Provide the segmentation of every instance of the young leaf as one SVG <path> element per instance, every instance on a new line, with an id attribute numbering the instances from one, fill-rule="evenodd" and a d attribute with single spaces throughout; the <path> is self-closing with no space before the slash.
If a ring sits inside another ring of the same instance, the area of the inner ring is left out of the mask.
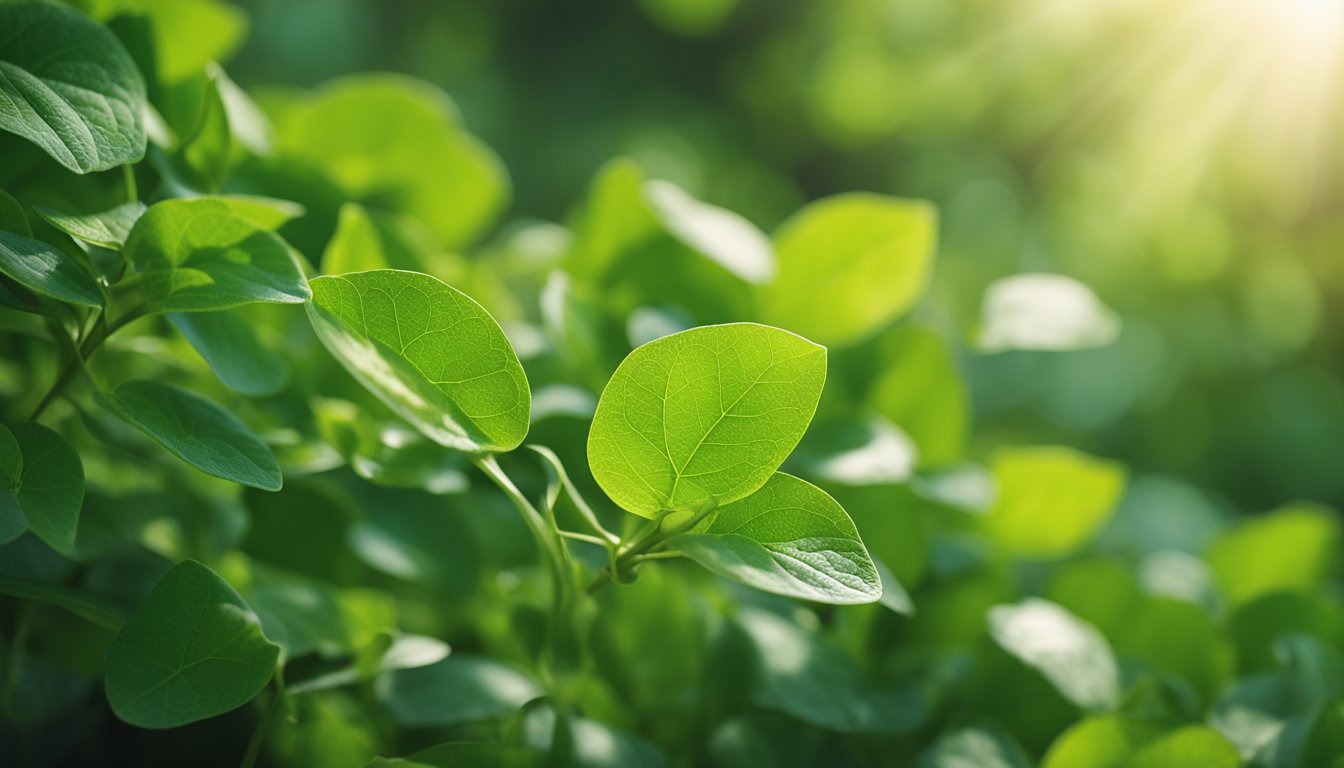
<path id="1" fill-rule="evenodd" d="M 97 246 L 113 250 L 121 250 L 134 224 L 147 209 L 143 203 L 135 201 L 122 204 L 104 212 L 84 215 L 66 214 L 41 206 L 34 207 L 38 214 L 52 225 L 76 239 Z"/>
<path id="2" fill-rule="evenodd" d="M 771 593 L 835 604 L 873 603 L 882 596 L 882 582 L 851 520 L 837 502 L 819 488 L 787 474 L 775 473 L 764 486 L 748 497 L 718 508 L 711 522 L 690 533 L 672 538 L 668 547 L 681 552 L 716 573 Z"/>
<path id="3" fill-rule="evenodd" d="M 50 2 L 0 2 L 0 29 L 6 32 L 0 40 L 0 128 L 34 142 L 64 167 L 79 174 L 137 162 L 145 155 L 146 133 L 142 116 L 147 106 L 145 81 L 125 48 L 109 30 L 68 7 Z"/>
<path id="4" fill-rule="evenodd" d="M 1086 709 L 1103 710 L 1113 707 L 1119 698 L 1119 672 L 1110 646 L 1098 630 L 1054 603 L 1034 598 L 1012 605 L 1001 605 L 990 609 L 988 617 L 990 634 L 1003 649 L 1045 676 L 1066 699 Z"/>
<path id="5" fill-rule="evenodd" d="M 212 198 L 166 200 L 150 207 L 131 230 L 124 249 L 125 256 L 134 263 L 150 310 L 160 312 L 212 311 L 254 302 L 303 303 L 312 296 L 299 267 L 296 254 L 282 238 L 261 228 L 234 209 L 230 201 Z"/>
<path id="6" fill-rule="evenodd" d="M 995 502 L 984 518 L 988 533 L 1011 553 L 1019 557 L 1044 559 L 1061 557 L 1086 544 L 1109 518 L 1123 490 L 1125 477 L 1123 467 L 1067 448 L 1035 447 L 1005 450 L 998 453 L 991 464 L 997 491 Z"/>
<path id="7" fill-rule="evenodd" d="M 10 428 L 23 456 L 22 476 L 15 496 L 31 531 L 57 552 L 68 555 L 73 552 L 84 493 L 84 469 L 78 453 L 61 435 L 37 423 L 23 423 Z"/>
<path id="8" fill-rule="evenodd" d="M 845 194 L 814 202 L 785 223 L 775 235 L 774 247 L 778 262 L 778 277 L 759 293 L 761 313 L 768 322 L 785 327 L 829 345 L 844 345 L 862 340 L 906 312 L 924 292 L 932 263 L 936 234 L 936 211 L 924 201 L 898 199 L 869 194 Z"/>
<path id="9" fill-rule="evenodd" d="M 64 302 L 91 307 L 101 307 L 103 302 L 102 294 L 91 276 L 72 258 L 52 246 L 40 241 L 8 232 L 0 231 L 0 272 L 35 292 Z"/>
<path id="10" fill-rule="evenodd" d="M 321 263 L 322 271 L 327 274 L 338 274 L 388 268 L 390 264 L 384 254 L 376 226 L 366 210 L 357 203 L 345 203 L 339 212 L 337 229 L 324 251 Z"/>
<path id="11" fill-rule="evenodd" d="M 518 447 L 529 429 L 530 397 L 526 376 L 514 350 L 496 321 L 473 299 L 429 275 L 395 270 L 379 270 L 313 279 L 314 301 L 307 307 L 310 320 L 322 342 L 350 374 L 409 423 L 440 444 L 468 452 L 502 452 Z"/>
<path id="12" fill-rule="evenodd" d="M 700 327 L 659 339 L 634 350 L 617 369 L 601 395 L 588 440 L 588 458 L 595 478 L 609 496 L 626 510 L 650 518 L 668 510 L 687 509 L 709 503 L 724 505 L 746 497 L 764 485 L 797 444 L 815 412 L 826 374 L 826 349 L 784 330 L 748 323 Z"/>
<path id="13" fill-rule="evenodd" d="M 483 657 L 453 655 L 431 665 L 388 672 L 379 678 L 376 688 L 379 699 L 397 724 L 408 727 L 448 726 L 511 715 L 529 701 L 541 695 L 542 691 L 530 678 L 508 665 Z"/>
<path id="14" fill-rule="evenodd" d="M 1120 320 L 1112 310 L 1103 304 L 1087 286 L 1069 277 L 1053 274 L 1019 274 L 994 282 L 985 293 L 982 315 L 982 327 L 977 339 L 977 346 L 986 353 L 1012 350 L 1035 350 L 1062 351 L 1106 346 L 1114 342 L 1120 333 Z"/>
<path id="15" fill-rule="evenodd" d="M 99 403 L 120 418 L 148 435 L 174 455 L 205 473 L 263 490 L 278 491 L 282 486 L 281 470 L 269 448 L 251 433 L 245 425 L 223 407 L 179 387 L 158 381 L 141 380 L 122 383 L 112 394 L 100 393 L 96 396 Z"/>
<path id="16" fill-rule="evenodd" d="M 233 588 L 207 567 L 193 560 L 177 564 L 160 581 L 119 632 L 108 649 L 106 668 L 106 694 L 114 713 L 125 722 L 144 728 L 171 728 L 222 714 L 245 704 L 261 691 L 272 677 L 280 649 L 263 635 L 259 620 Z"/>
<path id="17" fill-rule="evenodd" d="M 174 313 L 169 316 L 170 321 L 187 339 L 225 385 L 237 392 L 253 396 L 269 395 L 278 392 L 288 380 L 289 364 L 283 356 L 261 343 L 248 318 L 240 313 L 247 310 L 224 310 L 205 313 Z"/>

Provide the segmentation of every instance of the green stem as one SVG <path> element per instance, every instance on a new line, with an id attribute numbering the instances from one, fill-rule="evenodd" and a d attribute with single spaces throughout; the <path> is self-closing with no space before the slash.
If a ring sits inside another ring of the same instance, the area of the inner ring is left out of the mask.
<path id="1" fill-rule="evenodd" d="M 65 366 L 30 416 L 29 421 L 36 421 L 45 410 L 64 390 L 76 372 L 83 369 L 86 361 L 102 345 L 105 340 L 118 330 L 141 316 L 141 311 L 136 308 L 109 325 L 106 321 L 106 314 L 100 315 L 94 329 L 78 346 L 75 353 Z"/>
<path id="2" fill-rule="evenodd" d="M 593 594 L 612 581 L 625 574 L 636 565 L 647 560 L 673 556 L 672 553 L 645 554 L 672 538 L 691 529 L 714 510 L 715 505 L 711 503 L 695 511 L 691 518 L 685 522 L 668 529 L 662 525 L 668 514 L 666 513 L 650 520 L 630 538 L 628 542 L 618 547 L 609 568 L 603 571 L 586 588 L 587 594 Z"/>
<path id="3" fill-rule="evenodd" d="M 133 167 L 130 164 L 122 165 L 127 202 L 134 202 L 138 200 L 138 196 L 137 185 Z"/>
<path id="4" fill-rule="evenodd" d="M 277 685 L 276 692 L 261 719 L 248 745 L 240 764 L 240 768 L 253 768 L 259 755 L 260 749 L 268 732 L 271 728 L 281 709 L 286 696 L 286 692 L 281 671 L 277 670 L 276 681 Z"/>

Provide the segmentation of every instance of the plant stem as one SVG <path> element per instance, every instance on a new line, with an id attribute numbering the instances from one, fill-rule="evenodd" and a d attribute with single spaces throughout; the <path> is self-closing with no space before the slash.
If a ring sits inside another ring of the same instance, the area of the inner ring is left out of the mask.
<path id="1" fill-rule="evenodd" d="M 253 768 L 259 755 L 260 748 L 268 732 L 282 707 L 286 695 L 286 691 L 280 671 L 277 671 L 277 690 L 262 717 L 248 745 L 240 764 L 240 768 Z"/>
<path id="2" fill-rule="evenodd" d="M 130 164 L 122 165 L 127 202 L 134 202 L 138 200 L 138 191 L 133 167 Z"/>
<path id="3" fill-rule="evenodd" d="M 64 390 L 77 370 L 82 370 L 86 361 L 102 344 L 110 336 L 125 325 L 141 316 L 139 309 L 131 311 L 110 325 L 106 321 L 106 314 L 101 314 L 93 330 L 76 349 L 72 359 L 68 361 L 50 388 L 29 417 L 29 421 L 36 421 L 44 411 Z"/>
<path id="4" fill-rule="evenodd" d="M 715 505 L 711 503 L 696 510 L 690 519 L 671 528 L 666 528 L 662 525 L 668 513 L 663 514 L 646 522 L 626 543 L 618 547 L 612 559 L 610 567 L 598 575 L 585 589 L 588 594 L 594 593 L 616 578 L 645 560 L 675 556 L 671 553 L 661 553 L 645 554 L 672 538 L 691 529 L 715 509 Z"/>

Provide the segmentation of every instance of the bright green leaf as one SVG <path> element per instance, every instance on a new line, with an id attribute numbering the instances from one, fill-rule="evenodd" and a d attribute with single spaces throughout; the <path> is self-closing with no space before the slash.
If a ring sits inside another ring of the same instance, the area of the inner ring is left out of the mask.
<path id="1" fill-rule="evenodd" d="M 766 484 L 750 496 L 718 508 L 710 523 L 671 540 L 669 545 L 716 573 L 769 592 L 821 602 L 839 604 L 871 603 L 882 597 L 882 582 L 851 520 L 838 503 L 818 487 L 786 474 L 776 472 Z"/>
<path id="2" fill-rule="evenodd" d="M 1214 541 L 1206 556 L 1217 580 L 1228 598 L 1234 602 L 1243 602 L 1273 591 L 1311 588 L 1339 568 L 1344 540 L 1338 515 L 1326 508 L 1309 504 L 1298 504 L 1248 519 L 1227 531 Z"/>
<path id="3" fill-rule="evenodd" d="M 80 174 L 138 162 L 146 151 L 146 133 L 142 115 L 146 107 L 145 81 L 125 48 L 109 30 L 68 7 L 48 2 L 9 2 L 0 4 L 0 29 L 5 31 L 0 41 L 0 128 L 34 142 L 66 168 Z"/>
<path id="4" fill-rule="evenodd" d="M 895 424 L 916 443 L 921 466 L 943 466 L 963 458 L 969 423 L 969 395 L 951 351 L 939 335 L 925 328 L 901 327 L 879 339 L 879 357 L 882 367 L 868 389 L 867 400 L 872 407 Z"/>
<path id="5" fill-rule="evenodd" d="M 501 452 L 516 448 L 527 434 L 531 395 L 522 366 L 499 325 L 480 305 L 464 294 L 431 276 L 392 269 L 313 279 L 314 300 L 308 307 L 309 318 L 323 343 L 358 381 L 407 421 L 440 444 L 470 452 Z"/>
<path id="6" fill-rule="evenodd" d="M 1235 749 L 1215 731 L 1203 725 L 1186 725 L 1170 730 L 1161 723 L 1107 716 L 1087 718 L 1068 729 L 1051 746 L 1041 764 L 1043 768 L 1166 768 L 1174 766 L 1198 766 L 1202 768 L 1237 768 L 1241 763 Z"/>
<path id="7" fill-rule="evenodd" d="M 340 208 L 337 230 L 328 244 L 322 258 L 321 265 L 324 273 L 333 275 L 387 268 L 391 266 L 386 257 L 375 225 L 365 209 L 357 203 L 347 203 Z"/>
<path id="8" fill-rule="evenodd" d="M 784 327 L 828 345 L 844 345 L 863 340 L 908 311 L 924 292 L 932 264 L 936 233 L 936 212 L 927 202 L 866 194 L 844 194 L 813 202 L 780 227 L 773 240 L 779 272 L 774 282 L 764 287 L 759 294 L 761 313 L 767 322 Z"/>
<path id="9" fill-rule="evenodd" d="M 1107 346 L 1117 340 L 1120 330 L 1120 321 L 1113 311 L 1104 305 L 1087 286 L 1069 277 L 1052 274 L 1018 274 L 995 282 L 986 291 L 982 313 L 982 326 L 977 341 L 978 348 L 987 352 L 1018 350 L 1063 351 Z"/>
<path id="10" fill-rule="evenodd" d="M 63 213 L 40 206 L 36 207 L 38 214 L 51 224 L 75 239 L 107 249 L 121 250 L 134 224 L 147 209 L 143 203 L 136 201 L 122 204 L 104 212 L 80 215 Z"/>
<path id="11" fill-rule="evenodd" d="M 379 678 L 376 687 L 379 700 L 398 724 L 407 727 L 444 726 L 510 716 L 525 704 L 542 694 L 540 687 L 528 677 L 511 666 L 483 657 L 453 655 L 431 665 L 388 672 Z"/>
<path id="12" fill-rule="evenodd" d="M 78 453 L 61 435 L 37 423 L 24 423 L 10 427 L 23 456 L 22 479 L 15 495 L 31 531 L 56 551 L 67 555 L 73 552 L 84 493 L 84 469 Z"/>
<path id="13" fill-rule="evenodd" d="M 203 313 L 174 313 L 169 316 L 170 321 L 188 340 L 224 384 L 242 394 L 257 396 L 272 394 L 279 391 L 289 379 L 289 366 L 285 357 L 262 343 L 248 316 L 240 314 L 240 309 Z"/>
<path id="14" fill-rule="evenodd" d="M 788 332 L 758 324 L 743 323 L 697 328 L 656 340 L 633 351 L 617 369 L 601 396 L 588 439 L 588 457 L 595 478 L 610 497 L 626 510 L 649 518 L 670 510 L 688 509 L 710 503 L 724 505 L 746 497 L 765 484 L 799 440 L 814 414 L 826 374 L 826 349 Z"/>
<path id="15" fill-rule="evenodd" d="M 106 692 L 113 711 L 123 721 L 144 728 L 171 728 L 222 714 L 247 703 L 262 690 L 273 675 L 280 648 L 264 637 L 258 618 L 227 583 L 207 567 L 192 560 L 178 564 L 164 576 L 118 634 L 107 651 Z"/>
<path id="16" fill-rule="evenodd" d="M 226 60 L 242 43 L 248 29 L 248 18 L 242 10 L 219 0 L 148 0 L 137 5 L 151 20 L 159 77 L 169 84 L 200 73 L 210 62 Z"/>
<path id="17" fill-rule="evenodd" d="M 1114 706 L 1119 696 L 1119 672 L 1111 648 L 1099 631 L 1056 604 L 1032 597 L 1014 605 L 1000 605 L 991 609 L 988 616 L 990 634 L 1003 649 L 1045 676 L 1065 698 L 1081 707 L 1101 711 Z"/>
<path id="18" fill-rule="evenodd" d="M 91 307 L 102 307 L 103 299 L 98 286 L 83 267 L 63 252 L 43 242 L 0 230 L 0 272 L 35 292 L 64 302 Z"/>
<path id="19" fill-rule="evenodd" d="M 668 182 L 655 180 L 644 183 L 644 195 L 668 232 L 693 250 L 707 257 L 744 281 L 757 284 L 769 282 L 773 278 L 775 270 L 774 258 L 769 241 L 763 233 L 747 220 L 736 213 L 696 200 L 679 187 Z"/>
<path id="20" fill-rule="evenodd" d="M 224 408 L 189 391 L 160 381 L 141 380 L 123 383 L 111 394 L 98 393 L 97 399 L 100 404 L 123 420 L 145 433 L 182 460 L 207 474 L 264 490 L 277 491 L 282 487 L 281 471 L 269 448 L 251 433 L 244 424 Z"/>
<path id="21" fill-rule="evenodd" d="M 1046 559 L 1064 556 L 1087 544 L 1110 517 L 1124 487 L 1125 473 L 1120 465 L 1062 447 L 1033 447 L 1001 450 L 993 459 L 992 470 L 997 489 L 995 502 L 984 518 L 988 533 L 1010 553 L 1020 557 Z"/>
<path id="22" fill-rule="evenodd" d="M 227 199 L 198 198 L 164 201 L 151 206 L 133 227 L 125 246 L 125 256 L 135 264 L 150 310 L 162 312 L 212 311 L 254 302 L 302 303 L 312 296 L 299 267 L 296 254 L 280 237 L 261 228 L 235 210 Z"/>

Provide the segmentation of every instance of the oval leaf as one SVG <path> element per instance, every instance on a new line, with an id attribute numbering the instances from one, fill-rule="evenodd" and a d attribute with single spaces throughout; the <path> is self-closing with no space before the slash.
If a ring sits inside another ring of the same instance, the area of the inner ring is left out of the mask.
<path id="1" fill-rule="evenodd" d="M 281 389 L 288 379 L 289 367 L 285 358 L 277 352 L 262 344 L 247 317 L 238 313 L 247 310 L 227 310 L 207 313 L 174 313 L 168 318 L 187 339 L 225 385 L 237 392 L 254 396 L 273 394 Z"/>
<path id="2" fill-rule="evenodd" d="M 1002 450 L 993 458 L 992 469 L 998 495 L 983 520 L 990 537 L 1012 554 L 1024 558 L 1050 559 L 1067 555 L 1089 542 L 1110 518 L 1124 488 L 1125 472 L 1121 465 L 1063 447 L 1029 447 Z"/>
<path id="3" fill-rule="evenodd" d="M 696 328 L 659 339 L 636 349 L 622 362 L 601 395 L 588 440 L 588 459 L 597 482 L 618 505 L 636 514 L 652 518 L 662 512 L 714 503 L 722 505 L 744 498 L 763 486 L 799 441 L 814 414 L 826 376 L 826 349 L 799 336 L 768 326 L 744 323 Z"/>
<path id="4" fill-rule="evenodd" d="M 125 246 L 125 256 L 135 264 L 150 310 L 161 312 L 189 312 L 217 310 L 254 302 L 300 303 L 312 297 L 293 250 L 282 238 L 264 229 L 235 209 L 229 200 L 207 198 L 162 201 L 149 208 L 132 229 Z"/>
<path id="5" fill-rule="evenodd" d="M 307 308 L 312 325 L 327 348 L 356 379 L 403 418 L 441 445 L 469 452 L 498 452 L 511 450 L 521 443 L 529 427 L 530 397 L 526 375 L 505 334 L 489 313 L 468 296 L 429 275 L 395 270 L 380 270 L 313 279 L 314 300 Z"/>
<path id="6" fill-rule="evenodd" d="M 106 671 L 106 694 L 113 711 L 123 721 L 143 728 L 170 728 L 222 714 L 249 702 L 267 683 L 274 672 L 280 649 L 264 637 L 258 618 L 231 587 L 210 569 L 193 560 L 176 565 L 159 581 L 141 607 L 130 618 L 108 648 Z"/>
<path id="7" fill-rule="evenodd" d="M 759 490 L 744 499 L 719 508 L 712 521 L 701 530 L 674 538 L 669 545 L 714 572 L 768 592 L 826 603 L 852 604 L 876 602 L 883 594 L 882 581 L 852 521 L 837 502 L 816 486 L 784 473 L 777 473 Z"/>
<path id="8" fill-rule="evenodd" d="M 528 677 L 511 666 L 483 657 L 453 655 L 431 665 L 391 671 L 381 676 L 377 683 L 377 697 L 399 725 L 409 727 L 448 726 L 511 715 L 528 702 L 543 694 L 539 686 Z"/>
<path id="9" fill-rule="evenodd" d="M 35 208 L 39 215 L 52 225 L 74 238 L 89 244 L 113 250 L 121 250 L 133 226 L 147 209 L 143 203 L 134 200 L 103 212 L 83 215 L 65 214 L 39 205 Z"/>
<path id="10" fill-rule="evenodd" d="M 1017 604 L 995 606 L 988 613 L 990 634 L 1003 649 L 1038 671 L 1068 700 L 1081 707 L 1096 710 L 1108 709 L 1116 704 L 1119 694 L 1119 673 L 1114 655 L 1104 636 L 1094 627 L 1053 602 L 1031 598 Z"/>
<path id="11" fill-rule="evenodd" d="M 0 73 L 0 128 L 33 141 L 62 165 L 77 173 L 103 170 L 139 161 L 145 154 L 146 134 L 143 117 L 146 107 L 146 83 L 128 52 L 110 31 L 72 9 L 50 2 L 16 2 L 0 4 Z"/>
<path id="12" fill-rule="evenodd" d="M 78 453 L 61 435 L 37 423 L 23 423 L 11 428 L 23 456 L 22 476 L 15 496 L 31 531 L 50 547 L 65 555 L 73 554 L 84 493 L 84 469 Z"/>
<path id="13" fill-rule="evenodd" d="M 925 201 L 899 199 L 870 194 L 844 194 L 811 203 L 783 225 L 773 238 L 778 265 L 778 277 L 760 293 L 761 310 L 768 321 L 796 331 L 825 344 L 848 344 L 862 340 L 906 312 L 923 295 L 931 270 L 936 237 L 936 211 Z"/>
<path id="14" fill-rule="evenodd" d="M 49 244 L 8 232 L 0 231 L 0 272 L 35 292 L 64 302 L 92 307 L 100 307 L 104 304 L 101 292 L 92 277 L 72 258 Z"/>
<path id="15" fill-rule="evenodd" d="M 176 386 L 156 381 L 141 380 L 123 383 L 112 394 L 100 393 L 96 396 L 99 403 L 120 418 L 145 433 L 169 451 L 206 474 L 269 491 L 278 491 L 282 486 L 281 470 L 269 448 L 250 432 L 245 425 L 221 406 Z"/>

